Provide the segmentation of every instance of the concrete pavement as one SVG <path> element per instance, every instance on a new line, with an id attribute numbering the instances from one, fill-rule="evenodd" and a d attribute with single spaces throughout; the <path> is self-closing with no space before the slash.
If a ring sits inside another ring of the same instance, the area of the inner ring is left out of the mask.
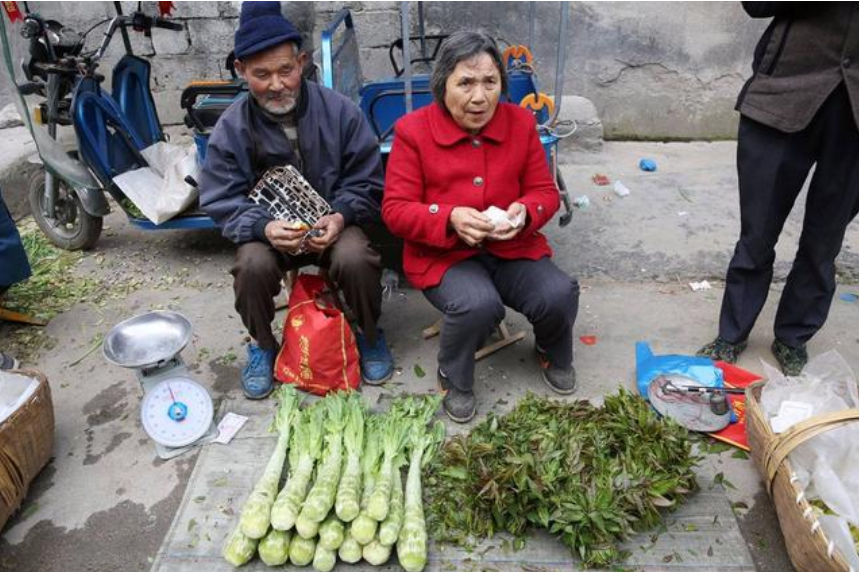
<path id="1" fill-rule="evenodd" d="M 194 325 L 194 337 L 182 356 L 217 401 L 237 394 L 239 371 L 243 361 L 245 332 L 233 310 L 229 268 L 234 248 L 212 231 L 146 233 L 129 227 L 120 212 L 107 217 L 105 235 L 75 270 L 104 281 L 115 295 L 79 304 L 52 320 L 45 332 L 56 341 L 34 364 L 51 379 L 58 430 L 54 458 L 34 483 L 21 511 L 0 535 L 0 570 L 52 572 L 70 570 L 148 570 L 177 510 L 196 458 L 192 453 L 167 462 L 158 460 L 138 421 L 141 390 L 132 372 L 106 364 L 99 351 L 87 353 L 116 322 L 150 309 L 174 309 L 188 316 Z M 581 306 L 575 332 L 580 389 L 576 397 L 598 399 L 622 386 L 633 387 L 635 340 L 649 339 L 656 353 L 691 353 L 715 335 L 722 278 L 739 228 L 733 142 L 676 144 L 606 143 L 602 153 L 564 155 L 563 174 L 573 196 L 588 195 L 592 206 L 576 212 L 571 226 L 560 230 L 554 222 L 548 229 L 559 265 L 582 280 Z M 737 459 L 727 452 L 707 460 L 737 487 L 726 492 L 737 505 L 742 533 L 759 571 L 790 570 L 772 508 L 750 461 Z M 431 377 L 418 378 L 414 365 L 432 373 L 437 340 L 422 341 L 421 328 L 434 322 L 435 312 L 419 293 L 405 288 L 385 302 L 383 321 L 400 370 L 388 390 L 367 390 L 370 401 L 384 400 L 383 393 L 426 388 Z M 546 391 L 535 368 L 530 331 L 524 341 L 478 363 L 477 384 L 480 412 L 508 408 L 525 390 Z M 802 208 L 793 214 L 778 249 L 777 282 L 739 366 L 761 373 L 760 359 L 769 360 L 773 313 L 796 244 Z M 859 338 L 854 331 L 859 305 L 835 300 L 828 324 L 810 344 L 812 355 L 834 347 L 859 372 Z M 840 292 L 859 291 L 857 276 L 859 233 L 851 225 L 839 263 Z M 633 192 L 624 199 L 590 181 L 597 172 L 622 181 Z M 659 169 L 655 174 L 638 171 L 640 157 L 656 159 Z M 692 293 L 688 281 L 713 280 L 714 290 Z M 508 323 L 515 328 L 526 328 L 523 317 L 509 312 Z M 582 335 L 597 335 L 597 345 L 585 346 L 577 340 Z M 0 337 L 11 327 L 0 323 Z"/>

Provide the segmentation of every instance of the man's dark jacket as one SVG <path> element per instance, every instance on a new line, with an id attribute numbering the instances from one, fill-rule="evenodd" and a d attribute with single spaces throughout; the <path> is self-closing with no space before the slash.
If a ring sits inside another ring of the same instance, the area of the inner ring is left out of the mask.
<path id="1" fill-rule="evenodd" d="M 827 98 L 843 80 L 846 84 L 853 110 L 853 119 L 859 127 L 859 2 L 743 2 L 743 6 L 750 16 L 758 18 L 775 17 L 758 43 L 753 63 L 754 74 L 741 91 L 737 104 L 737 110 L 747 117 L 784 132 L 796 132 L 805 128 Z"/>
<path id="2" fill-rule="evenodd" d="M 379 220 L 383 181 L 382 163 L 377 141 L 360 109 L 344 96 L 304 79 L 296 112 L 300 149 L 303 163 L 302 174 L 318 193 L 327 199 L 334 211 L 343 214 L 346 225 L 371 223 Z M 220 227 L 225 237 L 238 244 L 255 240 L 266 241 L 264 227 L 273 217 L 263 208 L 250 201 L 248 193 L 269 167 L 298 164 L 282 126 L 266 117 L 252 97 L 244 97 L 232 104 L 219 119 L 208 142 L 207 154 L 200 177 L 200 206 Z"/>

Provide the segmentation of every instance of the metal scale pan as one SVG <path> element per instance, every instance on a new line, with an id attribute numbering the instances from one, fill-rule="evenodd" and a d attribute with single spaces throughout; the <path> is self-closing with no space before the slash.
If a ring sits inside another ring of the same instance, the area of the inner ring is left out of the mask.
<path id="1" fill-rule="evenodd" d="M 154 441 L 158 455 L 163 459 L 171 458 L 215 437 L 217 433 L 212 400 L 206 389 L 191 378 L 180 354 L 190 340 L 192 327 L 188 319 L 176 312 L 154 311 L 133 317 L 115 326 L 106 337 L 103 344 L 104 357 L 111 363 L 135 371 L 144 393 L 141 405 L 141 422 L 146 433 Z"/>

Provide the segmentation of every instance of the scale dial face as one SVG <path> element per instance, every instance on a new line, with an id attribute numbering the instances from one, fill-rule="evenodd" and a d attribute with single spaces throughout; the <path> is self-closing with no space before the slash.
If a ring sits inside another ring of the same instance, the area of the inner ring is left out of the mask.
<path id="1" fill-rule="evenodd" d="M 206 434 L 210 428 L 213 418 L 213 404 L 210 396 L 204 387 L 190 379 L 179 377 L 161 381 L 144 396 L 141 407 L 141 418 L 144 430 L 156 442 L 167 447 L 181 447 L 192 444 Z"/>

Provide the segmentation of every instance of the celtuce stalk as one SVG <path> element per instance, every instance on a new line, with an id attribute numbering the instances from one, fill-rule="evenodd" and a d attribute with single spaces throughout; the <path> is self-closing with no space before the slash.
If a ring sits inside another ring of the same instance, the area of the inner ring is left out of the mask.
<path id="1" fill-rule="evenodd" d="M 395 544 L 399 536 L 403 521 L 404 515 L 404 496 L 403 485 L 400 470 L 401 466 L 405 464 L 406 460 L 404 455 L 400 454 L 396 458 L 392 467 L 392 471 L 393 489 L 391 495 L 390 506 L 387 517 L 379 526 L 379 541 L 382 545 L 391 546 Z"/>
<path id="2" fill-rule="evenodd" d="M 288 385 L 283 385 L 277 390 L 280 404 L 272 427 L 280 433 L 273 453 L 262 476 L 259 480 L 243 508 L 240 520 L 240 526 L 243 534 L 254 539 L 259 539 L 266 535 L 270 525 L 271 510 L 278 493 L 279 484 L 287 452 L 292 424 L 300 403 L 300 399 L 294 386 Z"/>
<path id="3" fill-rule="evenodd" d="M 284 531 L 292 529 L 299 514 L 311 480 L 315 463 L 321 454 L 324 431 L 325 410 L 321 401 L 302 412 L 294 433 L 289 454 L 290 471 L 286 482 L 276 499 L 271 511 L 271 524 L 273 528 Z"/>
<path id="4" fill-rule="evenodd" d="M 369 501 L 375 487 L 376 473 L 378 469 L 379 459 L 382 453 L 379 441 L 380 433 L 380 425 L 378 417 L 370 417 L 367 421 L 365 428 L 365 447 L 361 461 L 362 465 L 363 492 L 361 502 L 361 510 L 358 516 L 351 523 L 351 536 L 361 545 L 367 544 L 373 539 L 377 532 L 378 522 L 370 517 L 366 512 Z"/>
<path id="5" fill-rule="evenodd" d="M 410 453 L 410 463 L 406 486 L 405 497 L 404 521 L 397 543 L 397 551 L 400 564 L 408 572 L 421 572 L 427 564 L 427 547 L 428 543 L 422 496 L 421 469 L 430 461 L 438 446 L 444 440 L 444 425 L 437 421 L 433 432 L 423 432 L 416 426 L 412 433 L 412 443 Z"/>
<path id="6" fill-rule="evenodd" d="M 343 542 L 338 550 L 338 555 L 339 559 L 345 562 L 353 564 L 359 562 L 362 557 L 362 546 L 352 537 L 351 530 L 351 524 L 346 529 Z"/>
<path id="7" fill-rule="evenodd" d="M 295 530 L 303 539 L 312 539 L 317 536 L 321 523 L 309 519 L 302 514 L 297 518 L 295 525 Z"/>
<path id="8" fill-rule="evenodd" d="M 313 566 L 314 570 L 321 572 L 330 572 L 336 564 L 337 556 L 337 552 L 334 550 L 330 550 L 317 543 L 315 554 L 314 553 Z"/>
<path id="9" fill-rule="evenodd" d="M 367 505 L 367 515 L 377 521 L 381 522 L 386 518 L 390 505 L 390 499 L 393 486 L 392 467 L 395 458 L 403 447 L 405 434 L 403 416 L 398 412 L 392 409 L 387 415 L 384 424 L 383 435 L 384 455 L 372 495 Z"/>
<path id="10" fill-rule="evenodd" d="M 290 563 L 296 566 L 305 566 L 309 564 L 313 561 L 316 549 L 316 541 L 312 539 L 305 539 L 299 536 L 294 536 L 290 544 L 289 557 Z"/>
<path id="11" fill-rule="evenodd" d="M 383 545 L 378 538 L 374 538 L 371 542 L 364 546 L 362 551 L 362 555 L 365 561 L 375 566 L 379 566 L 386 563 L 389 559 L 392 551 L 392 546 L 388 545 Z"/>
<path id="12" fill-rule="evenodd" d="M 271 529 L 259 543 L 258 548 L 258 553 L 262 561 L 269 566 L 279 566 L 286 563 L 289 555 L 289 547 L 292 533 Z"/>
<path id="13" fill-rule="evenodd" d="M 329 550 L 336 550 L 340 547 L 344 540 L 344 525 L 334 514 L 330 514 L 328 518 L 319 526 L 319 537 L 318 544 Z"/>
<path id="14" fill-rule="evenodd" d="M 327 397 L 324 401 L 326 405 L 326 447 L 322 462 L 319 466 L 314 484 L 304 502 L 299 518 L 321 523 L 326 517 L 334 504 L 341 471 L 342 459 L 342 433 L 345 425 L 344 410 L 344 397 L 340 394 L 334 394 Z"/>
<path id="15" fill-rule="evenodd" d="M 222 552 L 223 557 L 231 564 L 236 567 L 242 566 L 251 560 L 256 553 L 259 540 L 250 538 L 243 534 L 241 530 L 241 526 L 237 526 L 227 539 Z"/>
<path id="16" fill-rule="evenodd" d="M 343 439 L 346 452 L 346 461 L 336 494 L 335 511 L 338 518 L 343 522 L 350 522 L 356 518 L 360 512 L 361 484 L 361 456 L 364 444 L 364 407 L 362 397 L 357 393 L 353 393 L 347 401 L 348 419 Z"/>

